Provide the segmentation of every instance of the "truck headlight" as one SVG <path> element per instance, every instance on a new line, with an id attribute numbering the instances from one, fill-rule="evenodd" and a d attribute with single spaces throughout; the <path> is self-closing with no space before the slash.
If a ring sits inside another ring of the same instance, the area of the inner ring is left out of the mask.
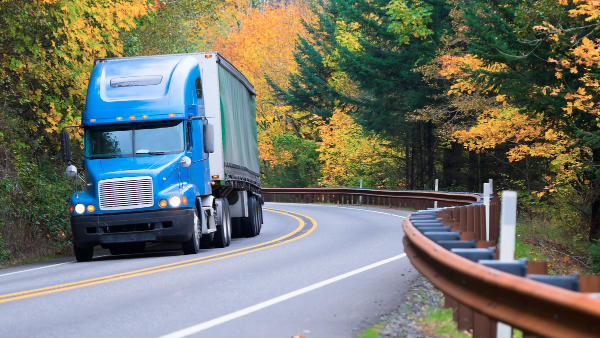
<path id="1" fill-rule="evenodd" d="M 181 199 L 180 197 L 175 195 L 175 196 L 170 197 L 169 202 L 169 204 L 173 207 L 178 207 L 181 203 Z"/>
<path id="2" fill-rule="evenodd" d="M 85 208 L 84 204 L 83 204 L 80 203 L 76 204 L 74 209 L 77 214 L 83 214 L 85 212 Z"/>

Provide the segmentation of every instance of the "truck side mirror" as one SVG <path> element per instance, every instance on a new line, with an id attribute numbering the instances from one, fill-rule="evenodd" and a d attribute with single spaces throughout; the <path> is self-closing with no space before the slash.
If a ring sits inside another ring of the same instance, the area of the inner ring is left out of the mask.
<path id="1" fill-rule="evenodd" d="M 189 167 L 191 164 L 191 158 L 187 156 L 183 156 L 180 160 L 180 165 L 183 167 Z"/>
<path id="2" fill-rule="evenodd" d="M 62 158 L 65 163 L 69 163 L 71 160 L 70 142 L 70 138 L 69 133 L 64 130 L 61 133 L 61 148 Z"/>
<path id="3" fill-rule="evenodd" d="M 209 153 L 213 153 L 214 151 L 214 125 L 210 124 L 211 123 L 207 123 L 203 125 L 203 134 L 204 152 Z"/>
<path id="4" fill-rule="evenodd" d="M 68 177 L 75 177 L 77 174 L 77 168 L 75 166 L 71 165 L 69 165 L 66 169 L 66 173 Z"/>

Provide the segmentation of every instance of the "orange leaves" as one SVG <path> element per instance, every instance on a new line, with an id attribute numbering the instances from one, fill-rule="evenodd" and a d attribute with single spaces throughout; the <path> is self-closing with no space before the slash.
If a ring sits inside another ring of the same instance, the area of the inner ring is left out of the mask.
<path id="1" fill-rule="evenodd" d="M 569 11 L 571 17 L 580 16 L 586 16 L 585 21 L 592 21 L 600 18 L 600 14 L 599 1 L 597 0 L 572 0 L 574 4 L 578 4 L 577 8 Z M 567 6 L 567 3 L 563 4 Z M 566 2 L 566 0 L 561 1 Z"/>
<path id="2" fill-rule="evenodd" d="M 273 94 L 267 78 L 282 88 L 287 88 L 287 78 L 296 71 L 297 65 L 294 60 L 294 52 L 299 35 L 307 35 L 301 20 L 311 22 L 313 15 L 306 4 L 301 1 L 292 2 L 286 5 L 264 5 L 259 8 L 248 7 L 243 1 L 228 1 L 225 5 L 225 11 L 222 15 L 222 22 L 229 24 L 225 27 L 211 27 L 200 33 L 209 35 L 208 40 L 212 40 L 212 49 L 220 52 L 238 68 L 255 86 L 257 93 L 257 115 L 260 158 L 274 163 L 284 161 L 288 155 L 274 153 L 272 142 L 274 138 L 287 132 L 296 135 L 304 135 L 314 133 L 305 123 L 312 124 L 316 121 L 309 122 L 307 115 L 292 111 L 277 99 Z M 301 119 L 304 123 L 299 123 Z"/>

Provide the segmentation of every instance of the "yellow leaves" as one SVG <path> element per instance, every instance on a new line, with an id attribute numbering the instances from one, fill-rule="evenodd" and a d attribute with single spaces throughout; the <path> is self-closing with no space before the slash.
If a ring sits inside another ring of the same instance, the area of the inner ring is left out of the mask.
<path id="1" fill-rule="evenodd" d="M 375 136 L 366 134 L 359 125 L 354 122 L 350 116 L 340 111 L 335 111 L 328 124 L 319 127 L 319 134 L 322 140 L 319 144 L 319 160 L 323 162 L 323 176 L 319 183 L 320 186 L 348 186 L 353 179 L 360 175 L 374 175 L 380 171 L 381 166 L 392 163 L 389 154 L 394 153 L 387 142 Z"/>
<path id="2" fill-rule="evenodd" d="M 557 79 L 562 79 L 562 77 L 563 77 L 561 72 L 556 72 L 555 75 Z"/>
<path id="3" fill-rule="evenodd" d="M 469 150 L 475 150 L 480 151 L 494 148 L 498 145 L 507 143 L 516 144 L 509 152 L 509 161 L 517 161 L 522 159 L 526 156 L 538 156 L 547 157 L 551 155 L 553 151 L 551 142 L 562 140 L 562 136 L 552 129 L 545 129 L 543 123 L 543 116 L 540 115 L 534 119 L 520 113 L 518 109 L 512 108 L 504 109 L 491 109 L 479 116 L 477 124 L 467 131 L 463 130 L 455 132 L 453 136 L 455 140 L 465 144 Z M 537 141 L 532 146 L 524 143 L 533 141 Z"/>
<path id="4" fill-rule="evenodd" d="M 359 42 L 360 34 L 359 27 L 358 23 L 352 23 L 348 24 L 344 22 L 336 22 L 336 41 L 342 46 L 352 51 L 358 51 L 362 49 L 362 47 Z"/>

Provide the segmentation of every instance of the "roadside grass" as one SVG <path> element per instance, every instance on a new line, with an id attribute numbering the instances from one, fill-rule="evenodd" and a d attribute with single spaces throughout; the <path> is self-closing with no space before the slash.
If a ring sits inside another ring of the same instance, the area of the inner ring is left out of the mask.
<path id="1" fill-rule="evenodd" d="M 465 338 L 473 336 L 466 331 L 462 332 L 458 331 L 457 326 L 453 319 L 452 309 L 436 308 L 428 309 L 427 314 L 421 321 L 421 325 L 423 329 L 425 336 L 429 337 L 452 338 Z"/>
<path id="2" fill-rule="evenodd" d="M 469 338 L 473 336 L 471 332 L 458 330 L 457 325 L 453 320 L 453 313 L 452 309 L 435 308 L 431 309 L 428 309 L 427 315 L 420 321 L 426 337 L 453 338 Z M 523 332 L 513 328 L 513 338 L 523 338 Z"/>
<path id="3" fill-rule="evenodd" d="M 590 250 L 591 244 L 581 240 L 581 238 L 569 236 L 568 232 L 558 224 L 552 224 L 543 220 L 535 219 L 520 219 L 517 224 L 516 231 L 517 236 L 515 243 L 515 259 L 525 258 L 530 261 L 546 261 L 548 264 L 548 273 L 551 275 L 568 275 L 576 273 L 585 274 L 593 274 L 596 272 L 589 266 L 592 259 Z"/>
<path id="4" fill-rule="evenodd" d="M 23 257 L 14 259 L 10 261 L 6 261 L 0 262 L 0 269 L 23 265 L 28 264 L 40 262 L 66 257 L 73 256 L 72 250 L 67 250 L 66 252 L 60 251 L 54 254 L 44 255 L 33 257 Z"/>
<path id="5" fill-rule="evenodd" d="M 376 324 L 378 325 L 375 325 L 366 329 L 364 333 L 356 337 L 359 338 L 377 338 L 379 337 L 379 333 L 381 329 L 381 324 Z"/>

